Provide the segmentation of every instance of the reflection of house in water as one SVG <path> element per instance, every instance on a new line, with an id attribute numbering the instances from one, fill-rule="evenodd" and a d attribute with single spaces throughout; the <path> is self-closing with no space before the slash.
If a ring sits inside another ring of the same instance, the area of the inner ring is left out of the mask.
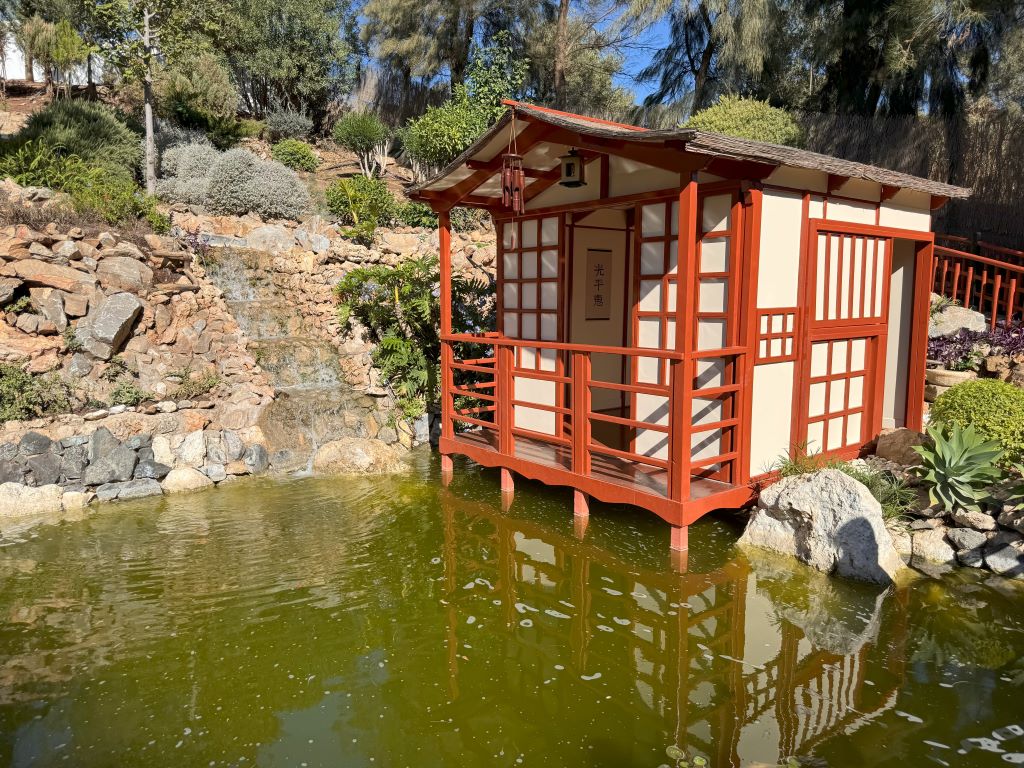
<path id="1" fill-rule="evenodd" d="M 691 754 L 705 754 L 715 766 L 747 764 L 806 754 L 831 737 L 850 733 L 893 706 L 902 680 L 906 627 L 897 621 L 883 628 L 878 618 L 885 595 L 822 580 L 792 592 L 793 572 L 740 560 L 727 561 L 710 573 L 680 573 L 635 565 L 600 547 L 535 523 L 498 514 L 492 507 L 465 501 L 445 492 L 445 580 L 450 597 L 448 640 L 450 693 L 455 700 L 460 694 L 460 646 L 477 638 L 457 600 L 467 581 L 497 575 L 494 587 L 509 632 L 503 635 L 504 648 L 487 650 L 502 670 L 496 677 L 510 688 L 544 688 L 546 679 L 563 664 L 585 681 L 599 670 L 619 701 L 627 695 L 620 731 L 606 735 L 601 748 L 634 750 L 619 757 L 623 764 L 646 764 L 652 747 L 660 750 L 673 741 Z M 538 697 L 535 716 L 539 724 L 562 723 L 567 731 L 576 701 L 565 689 Z M 867 659 L 874 654 L 873 679 L 866 679 Z"/>

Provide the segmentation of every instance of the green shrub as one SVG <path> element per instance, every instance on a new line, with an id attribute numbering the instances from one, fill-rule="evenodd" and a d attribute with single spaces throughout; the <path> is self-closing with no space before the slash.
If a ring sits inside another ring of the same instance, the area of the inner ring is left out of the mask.
<path id="1" fill-rule="evenodd" d="M 411 227 L 418 227 L 435 228 L 439 225 L 437 216 L 429 206 L 420 202 L 410 201 L 398 207 L 396 219 L 402 224 Z"/>
<path id="2" fill-rule="evenodd" d="M 431 256 L 404 262 L 397 267 L 378 266 L 360 267 L 349 272 L 334 289 L 339 302 L 338 318 L 344 327 L 354 319 L 364 325 L 377 348 L 373 354 L 374 363 L 399 397 L 399 403 L 406 415 L 419 415 L 428 405 L 436 404 L 438 396 L 438 362 L 440 357 L 439 324 L 440 307 L 437 289 L 439 278 L 438 257 Z M 456 327 L 476 329 L 492 326 L 493 320 L 489 289 L 485 284 L 472 282 L 453 275 L 452 285 Z"/>
<path id="3" fill-rule="evenodd" d="M 266 130 L 266 126 L 265 121 L 247 118 L 243 118 L 239 120 L 239 134 L 240 138 L 261 138 Z"/>
<path id="4" fill-rule="evenodd" d="M 978 511 L 991 495 L 991 487 L 1001 476 L 996 464 L 1003 456 L 997 440 L 986 440 L 972 425 L 965 428 L 956 423 L 946 427 L 932 423 L 927 430 L 932 443 L 913 448 L 922 457 L 922 465 L 913 469 L 928 490 L 931 503 L 951 512 L 960 509 Z"/>
<path id="5" fill-rule="evenodd" d="M 242 214 L 253 212 L 265 218 L 299 218 L 309 205 L 309 193 L 293 171 L 274 161 L 264 161 L 247 150 L 239 148 L 230 150 L 221 155 L 210 169 L 205 206 L 215 214 Z"/>
<path id="6" fill-rule="evenodd" d="M 274 143 L 286 139 L 306 139 L 313 129 L 313 121 L 307 116 L 301 112 L 286 108 L 272 111 L 267 113 L 265 121 L 267 138 Z"/>
<path id="7" fill-rule="evenodd" d="M 129 378 L 122 378 L 112 391 L 110 395 L 110 405 L 124 405 L 130 407 L 134 407 L 145 400 L 153 398 L 150 394 L 141 389 L 134 381 Z"/>
<path id="8" fill-rule="evenodd" d="M 146 220 L 156 232 L 166 232 L 170 223 L 156 211 L 154 200 L 142 194 L 135 182 L 125 175 L 109 171 L 106 167 L 89 165 L 76 155 L 62 153 L 43 143 L 31 140 L 21 145 L 17 150 L 0 159 L 0 177 L 7 175 L 23 186 L 45 186 L 68 194 L 74 209 L 80 214 L 94 215 L 110 224 L 119 225 L 138 219 Z"/>
<path id="9" fill-rule="evenodd" d="M 47 145 L 69 155 L 76 155 L 88 164 L 104 167 L 113 174 L 135 176 L 140 168 L 142 156 L 140 137 L 118 118 L 112 110 L 95 102 L 63 99 L 54 102 L 32 115 L 16 137 L 17 142 L 33 141 Z"/>
<path id="10" fill-rule="evenodd" d="M 0 363 L 0 422 L 38 417 L 47 414 L 65 412 L 70 409 L 70 389 L 66 383 L 56 375 L 34 376 L 12 364 Z"/>
<path id="11" fill-rule="evenodd" d="M 336 180 L 325 191 L 327 209 L 344 223 L 350 225 L 354 228 L 346 234 L 360 242 L 372 241 L 375 228 L 380 225 L 390 225 L 395 221 L 399 211 L 399 205 L 383 180 L 361 176 Z"/>
<path id="12" fill-rule="evenodd" d="M 286 139 L 272 146 L 272 158 L 290 169 L 311 172 L 315 171 L 319 164 L 319 159 L 310 145 L 297 139 Z"/>
<path id="13" fill-rule="evenodd" d="M 716 104 L 691 116 L 684 126 L 688 128 L 777 144 L 799 146 L 802 140 L 802 132 L 796 120 L 785 110 L 773 107 L 766 102 L 734 96 L 723 96 Z"/>
<path id="14" fill-rule="evenodd" d="M 1019 463 L 1024 459 L 1024 390 L 996 379 L 979 379 L 956 385 L 938 397 L 930 409 L 930 417 L 932 421 L 948 426 L 973 427 L 983 439 L 997 441 L 1004 453 L 1004 462 L 1009 465 Z"/>
<path id="15" fill-rule="evenodd" d="M 380 154 L 385 154 L 392 135 L 391 129 L 371 112 L 351 112 L 338 120 L 333 129 L 333 137 L 338 144 L 354 153 L 358 156 L 361 169 L 364 175 L 370 176 L 375 175 L 380 164 L 377 159 Z M 380 171 L 384 170 L 381 166 Z"/>
<path id="16" fill-rule="evenodd" d="M 194 400 L 208 393 L 220 384 L 221 380 L 220 376 L 213 370 L 207 370 L 197 374 L 188 366 L 175 374 L 183 379 L 173 394 L 175 400 Z"/>
<path id="17" fill-rule="evenodd" d="M 490 220 L 489 214 L 484 210 L 475 208 L 461 207 L 453 207 L 450 212 L 450 220 L 453 231 L 468 232 L 477 230 L 483 228 Z"/>
<path id="18" fill-rule="evenodd" d="M 905 480 L 888 471 L 878 470 L 858 464 L 842 462 L 836 468 L 864 485 L 881 506 L 884 518 L 889 519 L 903 516 L 912 511 L 917 500 L 917 493 Z"/>
<path id="19" fill-rule="evenodd" d="M 164 72 L 158 80 L 156 102 L 162 116 L 172 118 L 183 127 L 203 131 L 218 146 L 229 146 L 237 142 L 240 134 L 237 117 L 239 96 L 226 67 L 212 54 L 204 53 L 186 66 L 178 65 Z"/>

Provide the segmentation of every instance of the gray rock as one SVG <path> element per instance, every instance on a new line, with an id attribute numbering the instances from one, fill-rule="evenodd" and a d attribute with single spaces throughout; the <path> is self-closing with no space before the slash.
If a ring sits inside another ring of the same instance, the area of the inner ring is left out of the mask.
<path id="1" fill-rule="evenodd" d="M 959 509 L 951 512 L 951 517 L 958 525 L 980 531 L 987 531 L 994 530 L 997 526 L 996 520 L 990 515 L 984 512 L 971 511 Z"/>
<path id="2" fill-rule="evenodd" d="M 131 332 L 132 326 L 141 313 L 144 305 L 139 298 L 129 293 L 116 293 L 102 300 L 77 326 L 76 335 L 88 352 L 99 359 L 108 360 L 119 350 Z"/>
<path id="3" fill-rule="evenodd" d="M 295 243 L 295 238 L 287 228 L 277 225 L 265 225 L 251 230 L 246 236 L 245 240 L 249 248 L 272 253 L 280 253 L 290 250 Z"/>
<path id="4" fill-rule="evenodd" d="M 239 435 L 234 430 L 223 430 L 222 437 L 225 457 L 227 463 L 240 460 L 245 452 L 245 444 Z"/>
<path id="5" fill-rule="evenodd" d="M 987 536 L 982 532 L 969 528 L 951 528 L 946 530 L 946 537 L 953 545 L 957 550 L 974 549 L 979 548 L 984 546 L 987 540 Z"/>
<path id="6" fill-rule="evenodd" d="M 19 452 L 18 445 L 14 443 L 2 443 L 0 446 L 0 460 L 12 460 L 16 458 Z"/>
<path id="7" fill-rule="evenodd" d="M 269 466 L 269 457 L 266 448 L 258 444 L 254 444 L 248 448 L 243 456 L 243 460 L 249 470 L 253 474 L 258 474 L 266 471 Z"/>
<path id="8" fill-rule="evenodd" d="M 32 287 L 29 292 L 32 303 L 39 313 L 53 324 L 59 332 L 63 332 L 67 327 L 68 323 L 64 308 L 64 293 L 56 289 L 45 287 Z"/>
<path id="9" fill-rule="evenodd" d="M 1004 510 L 997 519 L 999 524 L 1020 533 L 1024 534 L 1024 508 L 1020 507 L 1012 507 Z"/>
<path id="10" fill-rule="evenodd" d="M 105 409 L 100 409 L 85 413 L 82 418 L 86 421 L 94 421 L 102 419 L 108 416 L 109 412 Z"/>
<path id="11" fill-rule="evenodd" d="M 171 468 L 170 466 L 149 459 L 145 460 L 140 460 L 135 469 L 134 476 L 137 479 L 150 479 L 161 480 L 170 472 Z"/>
<path id="12" fill-rule="evenodd" d="M 102 502 L 115 500 L 118 496 L 124 483 L 118 482 L 107 483 L 100 486 L 95 489 L 97 499 Z"/>
<path id="13" fill-rule="evenodd" d="M 94 366 L 94 362 L 89 356 L 80 352 L 73 354 L 67 370 L 69 375 L 76 378 L 84 378 L 90 374 Z"/>
<path id="14" fill-rule="evenodd" d="M 81 244 L 73 240 L 66 240 L 54 247 L 53 252 L 57 256 L 70 261 L 80 260 L 83 255 Z"/>
<path id="15" fill-rule="evenodd" d="M 88 458 L 90 463 L 99 461 L 102 457 L 111 452 L 120 445 L 120 441 L 105 427 L 99 427 L 90 437 L 88 445 Z"/>
<path id="16" fill-rule="evenodd" d="M 929 328 L 929 337 L 936 337 L 950 335 L 964 328 L 974 331 L 986 331 L 987 323 L 984 315 L 965 307 L 959 306 L 949 306 L 943 311 L 931 317 Z"/>
<path id="17" fill-rule="evenodd" d="M 398 441 L 398 435 L 395 429 L 389 426 L 385 426 L 380 429 L 377 435 L 377 439 L 389 445 Z"/>
<path id="18" fill-rule="evenodd" d="M 985 566 L 983 552 L 981 549 L 965 549 L 957 552 L 957 559 L 961 566 L 981 569 Z"/>
<path id="19" fill-rule="evenodd" d="M 915 519 L 910 524 L 910 529 L 915 531 L 920 530 L 930 530 L 943 526 L 942 520 L 938 518 L 925 518 L 923 519 Z"/>
<path id="20" fill-rule="evenodd" d="M 107 256 L 100 261 L 96 273 L 102 286 L 139 293 L 144 292 L 153 286 L 153 270 L 146 264 L 130 256 Z"/>
<path id="21" fill-rule="evenodd" d="M 23 284 L 21 280 L 13 277 L 2 277 L 0 280 L 0 304 L 6 304 L 13 296 L 16 290 Z"/>
<path id="22" fill-rule="evenodd" d="M 203 465 L 206 459 L 206 440 L 203 430 L 196 430 L 188 433 L 176 451 L 176 454 L 181 463 L 197 468 Z"/>
<path id="23" fill-rule="evenodd" d="M 56 484 L 60 480 L 62 457 L 52 453 L 44 453 L 29 457 L 26 462 L 26 466 L 31 476 L 31 485 L 38 486 Z"/>
<path id="24" fill-rule="evenodd" d="M 986 566 L 994 572 L 1005 577 L 1019 579 L 1024 579 L 1024 536 L 1011 531 L 1001 531 L 992 538 L 985 547 L 984 556 Z"/>
<path id="25" fill-rule="evenodd" d="M 414 438 L 417 443 L 425 443 L 429 441 L 430 437 L 430 419 L 428 414 L 424 413 L 417 417 L 413 424 L 414 430 Z"/>
<path id="26" fill-rule="evenodd" d="M 68 480 L 80 480 L 83 476 L 88 463 L 88 446 L 79 444 L 66 448 L 62 457 L 60 467 L 60 474 Z"/>
<path id="27" fill-rule="evenodd" d="M 878 457 L 907 466 L 914 466 L 921 464 L 921 458 L 912 448 L 924 444 L 924 436 L 916 431 L 904 428 L 884 431 L 878 436 L 875 452 Z"/>
<path id="28" fill-rule="evenodd" d="M 110 415 L 115 415 L 123 413 L 127 411 L 127 406 L 123 404 L 112 406 L 109 410 Z"/>
<path id="29" fill-rule="evenodd" d="M 28 432 L 20 440 L 18 446 L 18 452 L 20 456 L 30 456 L 43 453 L 50 451 L 53 444 L 51 438 L 36 432 Z"/>
<path id="30" fill-rule="evenodd" d="M 138 450 L 142 448 L 152 446 L 152 435 L 148 434 L 141 434 L 130 437 L 124 443 L 134 450 Z"/>
<path id="31" fill-rule="evenodd" d="M 207 459 L 210 464 L 223 464 L 227 463 L 226 454 L 221 433 L 217 431 L 210 431 L 205 433 L 206 445 L 206 455 Z"/>
<path id="32" fill-rule="evenodd" d="M 945 540 L 946 528 L 937 528 L 924 531 L 915 532 L 913 536 L 913 551 L 912 566 L 927 573 L 934 575 L 956 564 L 956 554 L 954 548 Z"/>
<path id="33" fill-rule="evenodd" d="M 212 463 L 205 465 L 202 469 L 203 473 L 213 481 L 216 482 L 220 482 L 224 480 L 227 475 L 224 465 L 219 463 Z"/>
<path id="34" fill-rule="evenodd" d="M 155 453 L 152 447 L 147 446 L 141 448 L 137 451 L 138 457 L 140 462 L 145 461 L 155 461 Z"/>
<path id="35" fill-rule="evenodd" d="M 824 572 L 877 583 L 891 583 L 905 566 L 883 521 L 881 507 L 865 486 L 840 471 L 829 469 L 810 474 L 786 478 L 764 490 L 740 540 L 741 545 L 758 547 L 790 555 Z"/>
<path id="36" fill-rule="evenodd" d="M 5 483 L 14 483 L 23 484 L 25 478 L 26 470 L 25 466 L 14 461 L 10 460 L 0 460 L 0 484 Z"/>
<path id="37" fill-rule="evenodd" d="M 86 445 L 90 442 L 90 435 L 76 435 L 64 438 L 60 442 L 62 448 L 67 448 Z"/>
<path id="38" fill-rule="evenodd" d="M 97 496 L 102 500 L 109 500 L 104 498 L 103 489 L 109 489 L 108 494 L 112 491 L 116 491 L 114 498 L 125 500 L 143 498 L 162 494 L 163 490 L 159 482 L 154 479 L 145 478 L 143 479 L 135 479 L 123 482 L 107 484 L 96 489 Z"/>
<path id="39" fill-rule="evenodd" d="M 90 462 L 84 473 L 84 481 L 89 486 L 126 481 L 132 478 L 137 460 L 135 452 L 125 445 L 119 443 L 117 447 L 94 462 Z"/>

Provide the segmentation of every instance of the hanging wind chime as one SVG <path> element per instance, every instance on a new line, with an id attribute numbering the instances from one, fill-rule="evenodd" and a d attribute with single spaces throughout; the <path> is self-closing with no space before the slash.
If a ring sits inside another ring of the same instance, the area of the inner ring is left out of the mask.
<path id="1" fill-rule="evenodd" d="M 516 215 L 522 215 L 525 211 L 525 174 L 523 166 L 523 157 L 518 154 L 515 127 L 515 116 L 514 111 L 510 125 L 510 136 L 508 152 L 502 156 L 501 184 L 502 188 L 502 205 Z"/>

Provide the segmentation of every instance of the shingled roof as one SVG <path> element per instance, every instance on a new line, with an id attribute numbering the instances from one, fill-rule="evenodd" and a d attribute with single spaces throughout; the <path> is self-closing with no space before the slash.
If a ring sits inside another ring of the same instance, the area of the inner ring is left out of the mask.
<path id="1" fill-rule="evenodd" d="M 496 136 L 509 130 L 509 124 L 518 117 L 551 125 L 597 139 L 610 139 L 648 146 L 664 146 L 666 152 L 681 152 L 706 156 L 709 161 L 716 158 L 814 170 L 837 176 L 867 180 L 888 186 L 918 191 L 945 198 L 965 198 L 971 196 L 971 189 L 948 184 L 867 164 L 846 160 L 797 148 L 729 136 L 687 128 L 652 130 L 572 114 L 516 102 L 506 102 L 510 107 L 503 117 L 439 174 L 412 189 L 413 197 L 425 190 L 444 190 L 446 177 L 457 171 L 489 145 Z"/>

